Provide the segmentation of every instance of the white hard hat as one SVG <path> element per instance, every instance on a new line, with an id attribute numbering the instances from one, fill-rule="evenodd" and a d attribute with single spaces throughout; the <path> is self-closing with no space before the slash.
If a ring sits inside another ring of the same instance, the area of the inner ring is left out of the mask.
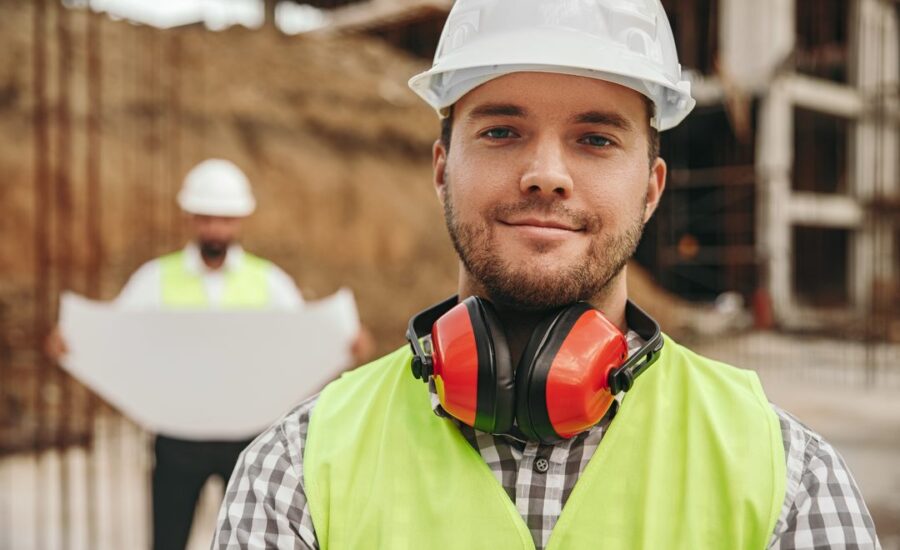
<path id="1" fill-rule="evenodd" d="M 208 159 L 195 166 L 186 176 L 177 198 L 180 207 L 187 213 L 213 216 L 242 217 L 250 215 L 255 209 L 256 204 L 247 177 L 235 164 L 227 160 L 217 159 Z"/>
<path id="2" fill-rule="evenodd" d="M 694 107 L 695 101 L 690 94 L 690 82 L 683 78 L 670 25 L 659 0 L 457 0 L 448 16 L 431 69 L 412 78 L 408 86 L 445 117 L 449 107 L 474 88 L 492 79 L 509 73 L 527 71 L 562 73 L 601 79 L 629 87 L 650 98 L 657 109 L 651 124 L 660 131 L 669 129 L 680 123 Z"/>

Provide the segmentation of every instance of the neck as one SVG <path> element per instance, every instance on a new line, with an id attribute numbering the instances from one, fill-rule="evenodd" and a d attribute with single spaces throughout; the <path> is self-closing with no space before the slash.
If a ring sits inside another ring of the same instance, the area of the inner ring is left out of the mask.
<path id="1" fill-rule="evenodd" d="M 526 310 L 494 304 L 500 321 L 505 331 L 513 365 L 517 364 L 536 326 L 550 313 L 544 310 Z M 619 274 L 613 278 L 604 290 L 587 300 L 591 305 L 602 312 L 604 316 L 624 332 L 628 329 L 625 320 L 625 307 L 627 300 L 626 267 Z M 473 295 L 490 298 L 483 286 L 472 278 L 461 265 L 459 285 L 459 301 Z"/>
<path id="2" fill-rule="evenodd" d="M 201 256 L 206 267 L 212 270 L 218 270 L 224 265 L 225 255 L 222 255 L 215 258 L 211 258 L 206 256 L 201 255 Z"/>

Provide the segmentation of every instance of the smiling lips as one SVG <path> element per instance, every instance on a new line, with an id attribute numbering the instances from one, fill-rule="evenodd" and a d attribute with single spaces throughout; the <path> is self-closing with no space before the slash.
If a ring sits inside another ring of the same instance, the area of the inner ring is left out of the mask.
<path id="1" fill-rule="evenodd" d="M 576 233 L 582 232 L 583 228 L 572 224 L 557 220 L 533 218 L 520 218 L 522 219 L 500 220 L 502 225 L 509 227 L 530 237 L 548 239 L 568 237 Z"/>

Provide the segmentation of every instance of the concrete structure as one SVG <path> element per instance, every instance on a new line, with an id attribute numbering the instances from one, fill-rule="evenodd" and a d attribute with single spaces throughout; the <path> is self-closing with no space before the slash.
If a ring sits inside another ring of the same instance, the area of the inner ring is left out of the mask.
<path id="1" fill-rule="evenodd" d="M 874 218 L 869 207 L 880 200 L 895 200 L 900 192 L 898 165 L 898 22 L 897 3 L 880 0 L 850 0 L 848 82 L 839 83 L 802 74 L 794 64 L 786 63 L 796 51 L 796 4 L 794 0 L 765 0 L 763 5 L 735 0 L 724 0 L 721 22 L 722 61 L 739 87 L 761 98 L 756 138 L 758 155 L 756 161 L 760 195 L 757 225 L 757 247 L 766 272 L 777 319 L 788 325 L 813 325 L 823 318 L 821 310 L 799 303 L 791 259 L 803 251 L 793 249 L 792 229 L 798 226 L 836 228 L 850 232 L 848 256 L 835 259 L 846 263 L 849 312 L 866 313 L 873 307 L 873 286 L 878 279 L 888 281 L 897 279 L 896 227 L 888 216 Z M 850 122 L 848 186 L 840 192 L 797 191 L 792 183 L 796 163 L 793 125 L 797 108 L 838 117 Z"/>
<path id="2" fill-rule="evenodd" d="M 424 13 L 430 14 L 434 13 L 441 14 L 445 17 L 452 5 L 454 0 L 366 0 L 361 2 L 353 3 L 331 10 L 330 15 L 330 27 L 334 30 L 357 30 L 374 28 L 389 23 L 414 20 Z"/>

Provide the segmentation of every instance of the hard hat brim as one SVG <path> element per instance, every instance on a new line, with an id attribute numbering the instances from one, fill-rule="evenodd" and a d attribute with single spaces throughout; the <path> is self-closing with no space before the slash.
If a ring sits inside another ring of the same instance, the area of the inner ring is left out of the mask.
<path id="1" fill-rule="evenodd" d="M 410 79 L 409 87 L 439 112 L 454 104 L 471 90 L 495 78 L 515 72 L 550 72 L 598 79 L 613 82 L 630 88 L 650 98 L 656 105 L 657 129 L 665 130 L 675 126 L 685 118 L 695 104 L 690 94 L 690 83 L 664 74 L 644 58 L 623 48 L 613 47 L 577 31 L 561 35 L 558 31 L 552 32 L 532 29 L 527 32 L 509 32 L 477 39 L 444 56 L 430 69 Z M 595 48 L 585 47 L 592 41 L 597 43 Z"/>
<path id="2" fill-rule="evenodd" d="M 209 197 L 202 200 L 193 200 L 189 197 L 179 195 L 178 199 L 178 203 L 182 210 L 190 214 L 214 216 L 242 218 L 251 215 L 255 210 L 256 205 L 254 199 L 237 201 L 233 200 L 211 200 Z"/>

